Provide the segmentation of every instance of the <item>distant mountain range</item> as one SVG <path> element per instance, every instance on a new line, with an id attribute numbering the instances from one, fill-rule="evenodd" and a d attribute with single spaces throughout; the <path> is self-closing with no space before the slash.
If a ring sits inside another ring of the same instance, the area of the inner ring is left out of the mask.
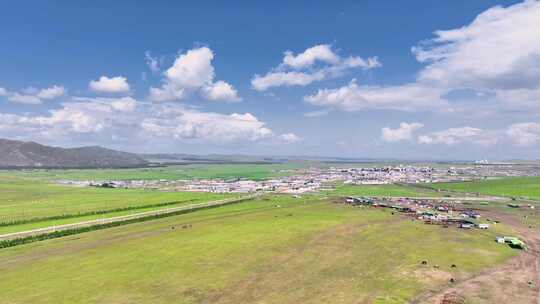
<path id="1" fill-rule="evenodd" d="M 200 155 L 174 153 L 138 154 L 118 151 L 96 146 L 91 146 L 75 148 L 65 148 L 48 146 L 33 142 L 0 139 L 0 168 L 4 169 L 9 168 L 122 168 L 155 166 L 177 164 L 258 164 L 281 163 L 301 161 L 308 161 L 330 163 L 371 163 L 375 162 L 396 163 L 403 162 L 403 160 L 335 157 L 289 156 L 233 155 L 222 155 L 218 154 Z M 420 161 L 408 160 L 407 163 L 426 162 Z M 452 163 L 464 161 L 450 161 Z M 449 161 L 441 161 L 445 163 Z"/>
<path id="2" fill-rule="evenodd" d="M 66 148 L 43 145 L 39 143 L 4 139 L 0 139 L 0 168 L 121 168 L 138 167 L 174 164 L 202 164 L 243 163 L 256 164 L 281 163 L 293 161 L 298 161 L 349 162 L 359 161 L 358 159 L 290 156 L 286 157 L 272 156 L 232 155 L 220 155 L 216 154 L 204 155 L 180 154 L 138 154 L 118 151 L 96 146 L 91 146 L 75 148 Z"/>
<path id="3" fill-rule="evenodd" d="M 260 155 L 228 155 L 216 154 L 198 155 L 173 153 L 169 154 L 163 153 L 159 154 L 138 154 L 143 158 L 155 164 L 160 164 L 164 165 L 169 164 L 226 164 L 230 163 L 235 164 L 259 164 L 278 163 L 311 161 L 316 162 L 339 163 L 354 163 L 358 162 L 363 163 L 370 163 L 378 160 L 366 158 L 329 157 L 318 156 L 282 156 Z"/>
<path id="4" fill-rule="evenodd" d="M 0 168 L 35 168 L 39 167 L 44 168 L 110 168 L 133 167 L 138 167 L 146 165 L 150 163 L 136 154 L 112 150 L 97 146 L 82 147 L 76 148 L 62 148 L 42 145 L 34 142 L 15 141 L 15 140 L 0 139 Z"/>

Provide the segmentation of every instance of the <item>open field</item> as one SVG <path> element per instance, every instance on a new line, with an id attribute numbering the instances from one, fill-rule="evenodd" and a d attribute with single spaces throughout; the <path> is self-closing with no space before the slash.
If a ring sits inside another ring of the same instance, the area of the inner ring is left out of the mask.
<path id="1" fill-rule="evenodd" d="M 35 221 L 40 219 L 57 220 L 64 218 L 98 215 L 102 217 L 112 214 L 133 211 L 139 212 L 149 209 L 156 209 L 181 204 L 202 202 L 234 196 L 229 194 L 220 194 L 185 192 L 164 192 L 147 190 L 90 188 L 83 188 L 50 184 L 45 182 L 9 177 L 0 177 L 0 226 L 6 223 L 15 222 Z M 59 216 L 63 218 L 54 218 Z"/>
<path id="2" fill-rule="evenodd" d="M 46 170 L 0 171 L 0 176 L 5 175 L 15 175 L 23 177 L 46 180 L 58 180 L 62 179 L 71 180 L 158 180 L 160 179 L 173 180 L 197 178 L 202 179 L 211 179 L 220 178 L 224 179 L 239 178 L 243 178 L 257 180 L 286 175 L 282 170 L 288 170 L 306 168 L 315 164 L 311 162 L 291 162 L 282 164 L 235 164 L 201 165 L 197 164 L 189 165 L 176 165 L 163 167 L 124 169 L 89 169 L 57 170 Z M 319 167 L 322 164 L 316 163 Z"/>
<path id="3" fill-rule="evenodd" d="M 538 231 L 539 217 L 536 211 L 508 208 L 504 202 L 464 201 L 469 207 L 480 210 L 491 218 L 502 219 L 501 224 L 492 225 L 489 230 L 465 230 L 424 224 L 401 215 L 393 215 L 391 210 L 335 204 L 338 196 L 436 197 L 450 194 L 412 185 L 340 185 L 336 190 L 294 198 L 290 195 L 266 195 L 251 201 L 179 215 L 0 249 L 0 288 L 3 292 L 0 303 L 293 303 L 403 303 L 408 301 L 436 303 L 445 292 L 452 290 L 451 277 L 466 290 L 463 295 L 480 303 L 485 299 L 496 299 L 500 283 L 508 290 L 519 292 L 528 300 L 534 290 L 527 287 L 525 279 L 534 273 L 519 270 L 524 265 L 532 265 L 539 260 L 535 254 L 525 254 L 493 241 L 496 235 L 516 235 L 528 240 L 534 239 L 533 247 L 538 246 L 533 231 Z M 11 172 L 0 170 L 0 234 L 120 216 L 234 197 L 242 195 L 75 187 L 51 184 L 46 181 L 61 179 L 85 179 L 99 170 L 39 170 Z M 264 177 L 287 173 L 273 168 L 212 165 L 198 167 L 194 174 L 211 177 L 240 174 Z M 112 174 L 141 177 L 145 169 L 111 170 Z M 500 192 L 488 194 L 507 195 L 512 186 L 483 187 Z M 534 180 L 529 180 L 530 187 L 521 189 L 522 193 L 534 193 Z M 160 168 L 170 173 L 182 166 Z M 492 280 L 489 273 L 496 273 L 498 280 Z M 482 284 L 489 284 L 489 291 L 483 291 Z M 14 225 L 5 225 L 11 221 L 21 221 Z M 500 281 L 512 280 L 512 285 Z M 429 265 L 420 265 L 424 259 Z"/>
<path id="4" fill-rule="evenodd" d="M 60 225 L 49 226 L 37 229 L 27 230 L 4 234 L 0 234 L 0 248 L 6 248 L 29 243 L 39 241 L 98 230 L 126 225 L 136 223 L 154 220 L 166 217 L 190 213 L 202 210 L 220 207 L 227 205 L 238 203 L 253 199 L 259 195 L 253 195 L 219 200 L 193 204 L 185 204 L 175 207 L 168 208 L 135 213 L 126 215 L 111 217 Z"/>
<path id="5" fill-rule="evenodd" d="M 366 301 L 377 303 L 401 303 L 427 288 L 445 285 L 451 277 L 458 279 L 502 262 L 518 252 L 493 242 L 494 231 L 468 231 L 442 228 L 408 220 L 379 209 L 357 208 L 333 203 L 318 196 L 307 196 L 297 199 L 286 196 L 272 196 L 244 203 L 167 218 L 0 250 L 0 288 L 3 292 L 0 303 L 252 303 L 356 303 Z M 419 265 L 421 260 L 430 261 L 428 266 Z M 180 228 L 185 224 L 191 224 L 192 228 Z M 440 265 L 439 269 L 432 268 L 434 264 Z"/>
<path id="6" fill-rule="evenodd" d="M 517 177 L 513 178 L 504 178 L 481 181 L 453 183 L 437 183 L 431 185 L 433 188 L 472 193 L 477 193 L 493 195 L 517 197 L 536 199 L 540 199 L 540 177 Z"/>
<path id="7" fill-rule="evenodd" d="M 383 185 L 338 185 L 335 190 L 326 192 L 330 195 L 337 196 L 389 196 L 404 197 L 435 196 L 440 196 L 441 194 L 435 191 L 432 191 L 428 189 L 418 189 L 413 187 L 389 184 L 385 184 Z"/>

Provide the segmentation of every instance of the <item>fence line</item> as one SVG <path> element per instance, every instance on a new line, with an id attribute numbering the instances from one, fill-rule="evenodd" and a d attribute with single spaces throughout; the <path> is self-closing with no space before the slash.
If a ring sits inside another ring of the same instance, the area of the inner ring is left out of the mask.
<path id="1" fill-rule="evenodd" d="M 61 231 L 103 225 L 117 222 L 121 222 L 150 217 L 163 215 L 185 211 L 201 209 L 234 203 L 255 198 L 261 194 L 253 194 L 246 196 L 220 200 L 183 206 L 162 209 L 127 215 L 108 218 L 104 218 L 76 223 L 53 226 L 42 228 L 0 235 L 0 241 L 7 241 L 48 234 Z"/>

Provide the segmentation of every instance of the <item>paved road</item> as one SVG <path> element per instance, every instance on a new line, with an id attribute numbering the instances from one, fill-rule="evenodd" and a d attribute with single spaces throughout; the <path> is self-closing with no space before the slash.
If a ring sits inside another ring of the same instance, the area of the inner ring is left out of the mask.
<path id="1" fill-rule="evenodd" d="M 88 221 L 62 225 L 54 226 L 8 234 L 0 235 L 0 241 L 10 240 L 33 236 L 46 234 L 54 232 L 86 227 L 97 226 L 117 222 L 121 222 L 129 220 L 138 219 L 160 215 L 175 213 L 182 211 L 202 209 L 204 208 L 229 204 L 245 200 L 253 199 L 261 194 L 250 195 L 241 197 L 208 202 L 163 209 L 115 217 L 99 219 Z"/>

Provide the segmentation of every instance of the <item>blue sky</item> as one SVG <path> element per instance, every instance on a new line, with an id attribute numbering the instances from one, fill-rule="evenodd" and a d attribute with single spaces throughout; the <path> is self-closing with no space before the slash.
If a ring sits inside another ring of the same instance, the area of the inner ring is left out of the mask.
<path id="1" fill-rule="evenodd" d="M 355 157 L 421 159 L 479 159 L 536 158 L 540 149 L 540 43 L 536 29 L 540 27 L 540 3 L 536 1 L 396 1 L 385 3 L 378 1 L 282 1 L 265 2 L 243 1 L 188 2 L 158 1 L 134 4 L 130 1 L 59 2 L 55 1 L 21 1 L 2 7 L 0 17 L 0 136 L 64 146 L 98 145 L 138 152 L 155 152 L 346 156 Z"/>

